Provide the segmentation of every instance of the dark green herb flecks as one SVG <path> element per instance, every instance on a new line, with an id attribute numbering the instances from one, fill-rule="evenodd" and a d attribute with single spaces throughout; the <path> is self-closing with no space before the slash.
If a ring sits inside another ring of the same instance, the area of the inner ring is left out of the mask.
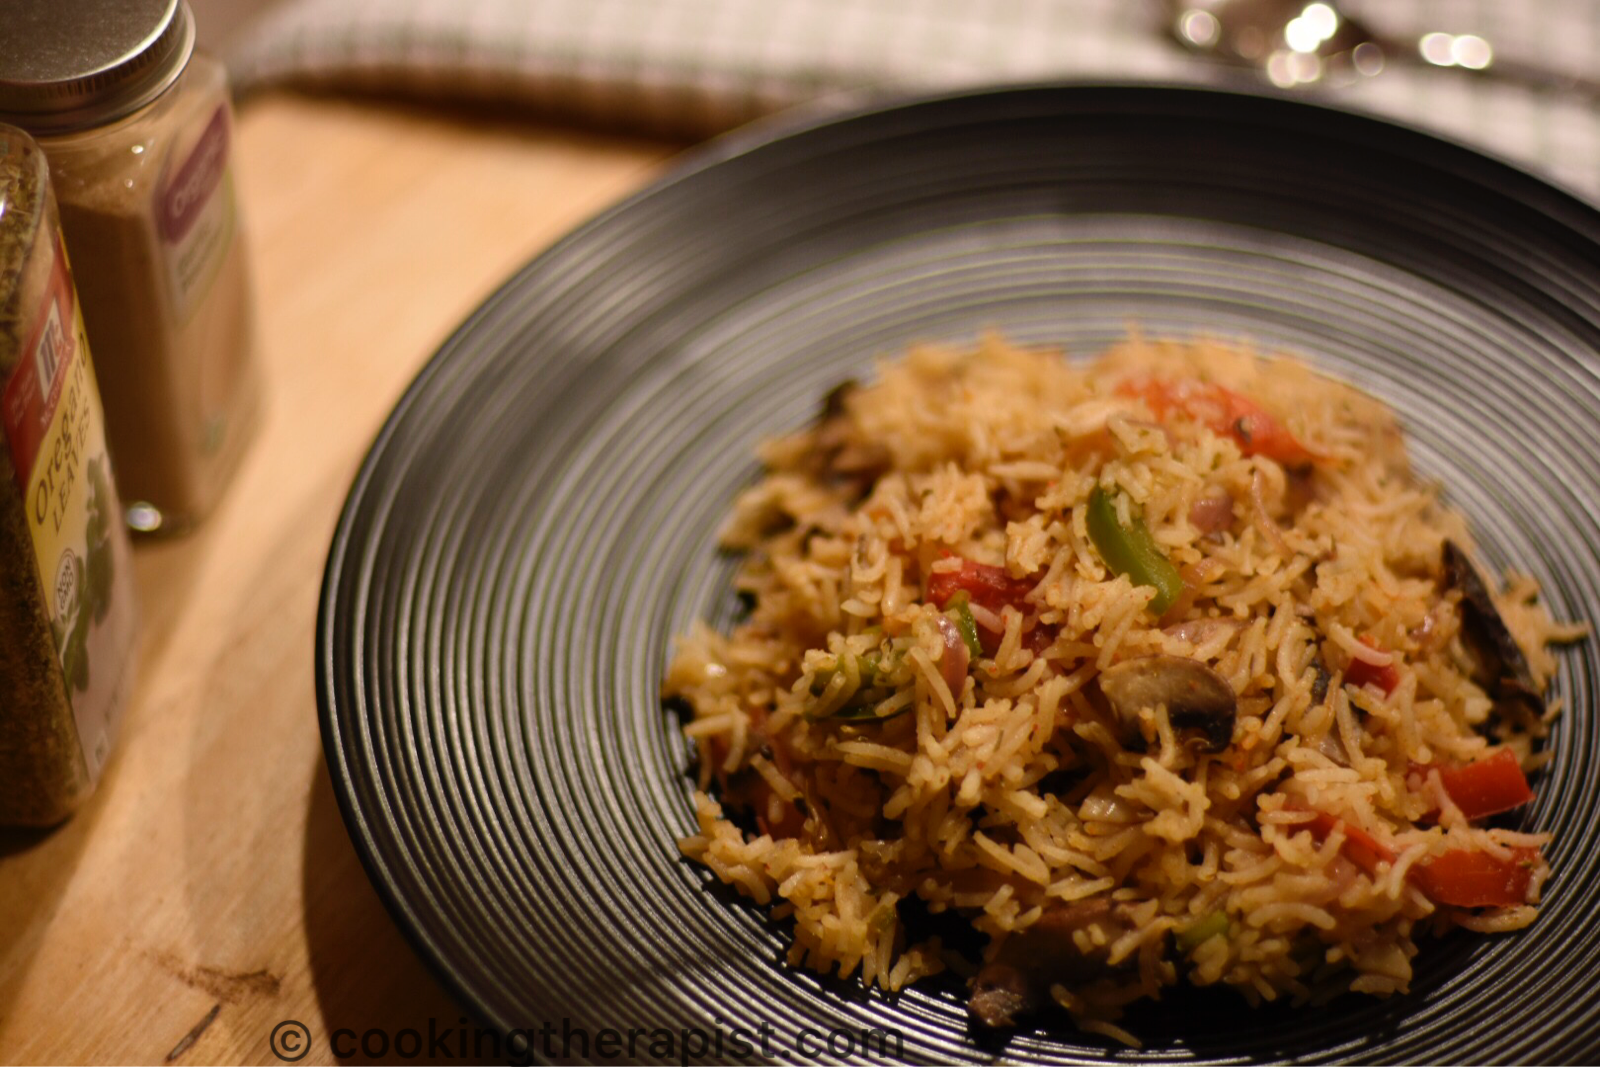
<path id="1" fill-rule="evenodd" d="M 105 754 L 125 688 L 119 684 L 133 652 L 131 613 L 113 610 L 113 602 L 130 594 L 125 567 L 119 568 L 121 516 L 101 434 L 90 355 L 77 328 L 76 310 L 71 303 L 60 309 L 67 338 L 55 374 L 72 374 L 64 388 L 57 381 L 51 457 L 34 458 L 31 470 L 17 471 L 15 442 L 0 435 L 0 694 L 0 824 L 47 825 L 67 816 L 88 793 Z M 59 221 L 43 153 L 25 134 L 0 125 L 0 388 L 5 388 L 31 353 L 25 350 L 54 301 L 63 265 Z M 44 462 L 64 478 L 50 496 L 50 518 L 32 514 L 24 487 L 37 485 Z M 52 522 L 67 540 L 44 561 L 34 524 Z M 79 738 L 80 712 L 94 735 Z M 113 633 L 94 634 L 101 625 L 116 627 Z"/>
<path id="2" fill-rule="evenodd" d="M 0 685 L 6 694 L 0 708 L 0 822 L 39 825 L 55 822 L 69 813 L 89 786 L 52 625 L 10 448 L 0 440 Z M 8 381 L 22 356 L 23 333 L 48 281 L 39 247 L 41 234 L 53 239 L 55 227 L 47 209 L 47 178 L 42 156 L 31 140 L 0 127 L 0 385 Z"/>

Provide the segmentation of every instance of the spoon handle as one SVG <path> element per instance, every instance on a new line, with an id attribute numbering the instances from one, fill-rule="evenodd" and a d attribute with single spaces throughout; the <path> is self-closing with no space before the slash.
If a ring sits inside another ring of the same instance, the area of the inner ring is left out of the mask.
<path id="1" fill-rule="evenodd" d="M 1429 38 L 1451 38 L 1445 34 L 1428 34 L 1418 38 L 1405 38 L 1373 33 L 1370 38 L 1382 49 L 1385 56 L 1426 68 L 1453 71 L 1469 77 L 1498 81 L 1540 92 L 1568 94 L 1585 97 L 1592 101 L 1600 100 L 1600 79 L 1492 52 L 1492 59 L 1484 66 L 1473 66 L 1452 62 L 1438 62 L 1430 58 Z"/>

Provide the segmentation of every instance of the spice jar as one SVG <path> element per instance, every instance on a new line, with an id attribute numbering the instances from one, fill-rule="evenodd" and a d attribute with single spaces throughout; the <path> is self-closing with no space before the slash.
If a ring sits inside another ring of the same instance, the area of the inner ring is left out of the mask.
<path id="1" fill-rule="evenodd" d="M 62 819 L 88 794 L 105 763 L 132 680 L 136 629 L 130 554 L 108 456 L 95 374 L 41 150 L 24 132 L 0 124 L 0 422 L 5 440 L 0 452 L 0 736 L 0 824 L 46 825 Z"/>
<path id="2" fill-rule="evenodd" d="M 26 128 L 46 150 L 88 329 L 99 365 L 110 446 L 130 527 L 144 532 L 181 530 L 210 512 L 236 469 L 253 430 L 258 398 L 249 274 L 230 170 L 232 114 L 223 67 L 195 50 L 192 15 L 183 0 L 7 0 L 7 33 L 0 36 L 0 119 Z"/>

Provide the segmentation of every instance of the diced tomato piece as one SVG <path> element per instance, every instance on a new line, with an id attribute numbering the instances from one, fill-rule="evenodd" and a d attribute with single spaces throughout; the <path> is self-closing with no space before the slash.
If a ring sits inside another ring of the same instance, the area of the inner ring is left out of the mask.
<path id="1" fill-rule="evenodd" d="M 1124 382 L 1117 389 L 1118 394 L 1142 399 L 1158 420 L 1166 420 L 1174 411 L 1200 422 L 1218 434 L 1233 438 L 1245 456 L 1262 455 L 1288 466 L 1298 466 L 1319 461 L 1324 458 L 1305 446 L 1278 420 L 1250 399 L 1216 384 L 1190 379 L 1145 378 Z"/>
<path id="2" fill-rule="evenodd" d="M 1373 683 L 1386 694 L 1392 693 L 1399 682 L 1399 674 L 1393 664 L 1380 667 L 1362 660 L 1352 660 L 1346 674 L 1346 681 L 1360 688 Z"/>
<path id="3" fill-rule="evenodd" d="M 1429 862 L 1411 867 L 1409 878 L 1432 902 L 1459 907 L 1506 907 L 1513 904 L 1525 904 L 1539 853 L 1537 848 L 1514 848 L 1509 862 L 1472 849 L 1454 848 Z M 1396 854 L 1366 831 L 1324 811 L 1318 811 L 1306 825 L 1319 845 L 1341 824 L 1344 829 L 1344 844 L 1338 852 L 1370 875 L 1377 873 L 1379 864 L 1393 864 Z"/>
<path id="4" fill-rule="evenodd" d="M 1038 583 L 1035 578 L 1014 579 L 1002 568 L 973 562 L 946 552 L 944 558 L 959 558 L 960 568 L 955 570 L 937 570 L 930 573 L 927 583 L 926 599 L 943 610 L 958 593 L 966 593 L 969 601 L 997 615 L 1008 604 L 1028 616 L 1033 608 L 1026 600 Z M 1023 635 L 1023 645 L 1037 655 L 1054 643 L 1058 627 L 1037 623 Z M 998 649 L 1004 634 L 974 620 L 980 646 L 985 654 L 993 656 Z"/>
<path id="5" fill-rule="evenodd" d="M 1396 858 L 1393 852 L 1361 828 L 1327 813 L 1318 811 L 1307 825 L 1319 845 L 1337 827 L 1343 826 L 1345 839 L 1340 851 L 1345 857 L 1370 876 L 1376 874 L 1380 863 L 1392 863 Z"/>
<path id="6" fill-rule="evenodd" d="M 760 832 L 778 839 L 797 837 L 803 830 L 805 818 L 794 804 L 782 803 L 782 815 L 776 823 L 769 822 L 768 811 L 774 791 L 764 778 L 752 769 L 747 769 L 733 779 L 723 783 L 724 802 L 752 814 Z"/>
<path id="7" fill-rule="evenodd" d="M 1007 603 L 1025 611 L 1025 598 L 1032 592 L 1035 582 L 1027 579 L 1014 579 L 1002 568 L 959 559 L 960 567 L 955 570 L 935 570 L 930 574 L 927 585 L 927 599 L 942 609 L 957 592 L 967 592 L 971 602 L 996 613 Z"/>
<path id="8" fill-rule="evenodd" d="M 1437 903 L 1460 907 L 1499 907 L 1525 903 L 1538 853 L 1534 848 L 1515 848 L 1511 860 L 1502 860 L 1482 851 L 1463 849 L 1450 850 L 1430 861 L 1413 868 L 1413 881 L 1426 895 Z"/>
<path id="9" fill-rule="evenodd" d="M 1261 455 L 1287 466 L 1300 466 L 1318 461 L 1322 457 L 1305 446 L 1277 419 L 1245 398 L 1230 394 L 1230 420 L 1227 432 L 1239 443 L 1243 454 L 1247 456 Z"/>
<path id="10" fill-rule="evenodd" d="M 776 824 L 770 824 L 766 813 L 774 791 L 764 778 L 751 767 L 729 779 L 720 768 L 728 753 L 729 743 L 725 736 L 715 734 L 710 741 L 716 776 L 723 789 L 724 801 L 753 814 L 759 830 L 777 839 L 798 837 L 803 831 L 805 817 L 793 803 L 784 803 L 782 816 Z M 767 737 L 763 730 L 767 717 L 767 708 L 751 705 L 749 713 L 753 735 L 749 744 L 764 745 L 763 751 L 771 752 L 771 762 L 784 777 L 793 778 L 794 761 L 781 738 Z"/>
<path id="11" fill-rule="evenodd" d="M 1463 849 L 1451 850 L 1428 862 L 1411 867 L 1408 877 L 1424 894 L 1437 903 L 1456 907 L 1495 907 L 1524 903 L 1538 854 L 1538 849 L 1514 848 L 1512 861 L 1502 861 L 1485 852 Z M 1340 853 L 1370 876 L 1375 875 L 1380 863 L 1394 863 L 1396 854 L 1360 828 L 1327 813 L 1318 811 L 1307 825 L 1319 845 L 1337 827 L 1342 826 L 1346 838 Z"/>
<path id="12" fill-rule="evenodd" d="M 1398 686 L 1400 679 L 1398 670 L 1392 662 L 1388 665 L 1378 666 L 1361 659 L 1352 659 L 1346 671 L 1345 681 L 1360 688 L 1372 683 L 1388 695 Z M 1359 639 L 1370 648 L 1376 649 L 1380 647 L 1375 640 L 1367 636 L 1363 636 Z"/>
<path id="13" fill-rule="evenodd" d="M 1469 820 L 1479 819 L 1511 810 L 1534 799 L 1534 794 L 1529 786 L 1516 755 L 1510 749 L 1501 749 L 1489 758 L 1458 768 L 1439 768 L 1441 781 L 1451 799 Z M 1425 774 L 1429 768 L 1421 768 Z"/>

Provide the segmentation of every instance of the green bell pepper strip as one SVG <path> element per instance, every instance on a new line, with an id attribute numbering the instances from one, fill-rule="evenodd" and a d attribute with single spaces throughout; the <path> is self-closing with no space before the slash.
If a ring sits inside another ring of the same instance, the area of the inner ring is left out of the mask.
<path id="1" fill-rule="evenodd" d="M 876 708 L 878 703 L 892 695 L 888 690 L 873 691 L 866 701 L 858 704 L 855 700 L 827 718 L 834 721 L 856 723 L 867 723 L 887 721 L 897 717 L 911 710 L 911 704 L 907 704 L 885 715 L 877 715 Z"/>
<path id="2" fill-rule="evenodd" d="M 1152 587 L 1156 594 L 1148 604 L 1148 610 L 1155 615 L 1164 614 L 1178 599 L 1183 591 L 1183 580 L 1177 568 L 1154 541 L 1141 515 L 1135 514 L 1126 527 L 1118 519 L 1115 496 L 1097 485 L 1091 494 L 1086 519 L 1090 539 L 1106 564 L 1115 573 L 1127 576 L 1135 585 Z"/>
<path id="3" fill-rule="evenodd" d="M 831 720 L 856 723 L 886 721 L 910 711 L 910 704 L 885 715 L 876 715 L 876 706 L 891 695 L 893 691 L 881 684 L 879 654 L 875 652 L 856 656 L 860 686 L 844 705 L 826 716 L 805 716 L 812 721 Z M 825 668 L 817 672 L 811 684 L 811 694 L 815 697 L 822 697 L 836 672 L 836 668 Z"/>
<path id="4" fill-rule="evenodd" d="M 1228 934 L 1230 927 L 1230 922 L 1225 912 L 1217 911 L 1193 922 L 1177 933 L 1176 938 L 1177 947 L 1184 953 L 1190 953 L 1201 944 L 1213 937 Z"/>

